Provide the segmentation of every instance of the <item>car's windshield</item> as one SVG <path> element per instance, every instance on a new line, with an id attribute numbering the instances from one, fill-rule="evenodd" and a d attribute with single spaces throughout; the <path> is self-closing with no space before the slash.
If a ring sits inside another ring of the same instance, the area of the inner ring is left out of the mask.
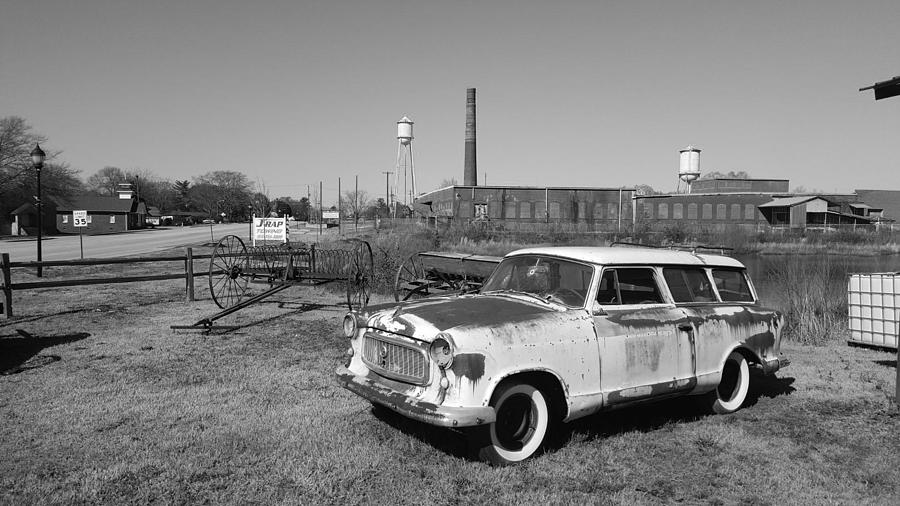
<path id="1" fill-rule="evenodd" d="M 482 286 L 482 292 L 509 290 L 532 294 L 544 300 L 556 302 L 573 307 L 583 307 L 590 284 L 593 271 L 591 266 L 557 258 L 533 255 L 525 255 L 505 258 Z"/>

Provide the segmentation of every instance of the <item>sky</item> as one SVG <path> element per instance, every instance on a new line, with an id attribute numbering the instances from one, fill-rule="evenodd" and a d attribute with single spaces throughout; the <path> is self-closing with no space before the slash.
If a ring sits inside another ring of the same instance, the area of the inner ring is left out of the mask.
<path id="1" fill-rule="evenodd" d="M 239 170 L 271 197 L 305 197 L 308 187 L 323 184 L 326 201 L 356 184 L 373 197 L 385 196 L 385 171 L 394 171 L 397 161 L 397 121 L 406 115 L 414 121 L 413 157 L 419 193 L 435 189 L 449 179 L 463 180 L 466 88 L 477 88 L 478 180 L 491 185 L 618 187 L 643 184 L 672 192 L 678 183 L 679 151 L 690 144 L 700 149 L 700 171 L 744 171 L 757 178 L 790 179 L 790 186 L 835 193 L 863 189 L 900 189 L 900 97 L 878 101 L 858 89 L 900 74 L 900 3 L 895 0 L 830 1 L 641 1 L 215 0 L 0 0 L 0 116 L 23 116 L 84 179 L 105 166 L 150 170 L 165 180 L 189 179 L 213 170 Z"/>

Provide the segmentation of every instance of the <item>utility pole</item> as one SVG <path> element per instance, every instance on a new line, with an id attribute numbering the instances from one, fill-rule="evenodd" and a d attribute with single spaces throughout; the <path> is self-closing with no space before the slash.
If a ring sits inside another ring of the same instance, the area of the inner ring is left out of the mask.
<path id="1" fill-rule="evenodd" d="M 391 211 L 390 192 L 389 177 L 392 172 L 390 171 L 383 171 L 383 172 L 386 176 L 386 197 L 385 201 L 390 213 Z"/>
<path id="2" fill-rule="evenodd" d="M 338 213 L 339 217 L 338 220 L 339 236 L 343 235 L 342 223 L 343 219 L 342 212 L 343 211 L 342 207 L 341 184 L 341 179 L 342 178 L 338 177 Z"/>
<path id="3" fill-rule="evenodd" d="M 860 92 L 868 90 L 873 90 L 875 100 L 879 100 L 896 96 L 900 96 L 900 75 L 885 81 L 877 82 L 870 86 L 864 87 L 859 89 Z M 896 371 L 895 390 L 895 403 L 900 405 L 900 336 L 895 336 L 897 340 L 897 359 L 895 367 Z"/>
<path id="4" fill-rule="evenodd" d="M 358 180 L 358 174 L 355 177 L 354 210 L 355 230 L 358 234 L 359 211 Z"/>
<path id="5" fill-rule="evenodd" d="M 318 229 L 319 233 L 318 235 L 321 236 L 322 232 L 322 222 L 323 212 L 322 208 L 323 204 L 323 184 L 320 180 L 319 197 L 319 214 L 318 219 L 319 225 Z"/>

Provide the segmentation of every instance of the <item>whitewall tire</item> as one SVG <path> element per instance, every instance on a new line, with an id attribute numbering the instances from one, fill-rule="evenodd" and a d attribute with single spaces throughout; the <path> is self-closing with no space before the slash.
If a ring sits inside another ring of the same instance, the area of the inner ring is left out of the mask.
<path id="1" fill-rule="evenodd" d="M 523 461 L 534 455 L 542 448 L 550 427 L 550 409 L 547 398 L 538 388 L 526 383 L 512 383 L 499 387 L 491 402 L 496 412 L 496 421 L 484 427 L 483 444 L 479 452 L 479 457 L 495 465 L 504 465 Z"/>
<path id="2" fill-rule="evenodd" d="M 742 406 L 746 399 L 749 388 L 750 380 L 749 364 L 744 356 L 736 351 L 732 351 L 724 363 L 721 380 L 716 389 L 709 393 L 710 407 L 713 412 L 719 414 L 726 414 L 735 412 Z"/>

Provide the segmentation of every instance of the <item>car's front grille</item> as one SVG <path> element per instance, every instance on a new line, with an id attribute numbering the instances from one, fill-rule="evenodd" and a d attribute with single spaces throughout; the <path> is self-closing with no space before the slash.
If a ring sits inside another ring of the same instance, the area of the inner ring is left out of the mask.
<path id="1" fill-rule="evenodd" d="M 425 384 L 428 379 L 428 360 L 423 350 L 413 346 L 401 343 L 371 334 L 364 335 L 362 359 L 371 369 L 378 373 L 391 378 L 420 385 Z"/>

